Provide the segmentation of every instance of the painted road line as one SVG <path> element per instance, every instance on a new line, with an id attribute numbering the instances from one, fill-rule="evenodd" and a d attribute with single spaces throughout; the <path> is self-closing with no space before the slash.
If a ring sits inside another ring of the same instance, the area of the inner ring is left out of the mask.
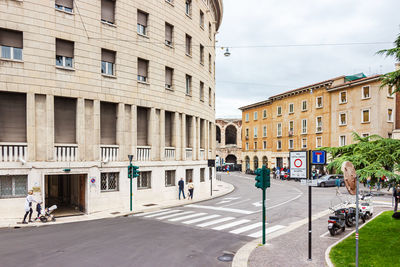
<path id="1" fill-rule="evenodd" d="M 218 217 L 222 216 L 221 215 L 215 214 L 213 215 L 211 215 L 195 219 L 187 221 L 181 222 L 184 224 L 191 224 L 207 220 L 212 219 Z"/>
<path id="2" fill-rule="evenodd" d="M 201 227 L 205 227 L 216 224 L 227 221 L 235 219 L 234 217 L 223 217 L 225 218 L 221 218 L 213 221 L 203 223 L 203 224 L 196 225 L 196 226 Z"/>
<path id="3" fill-rule="evenodd" d="M 222 201 L 221 201 L 217 203 L 216 204 L 216 205 L 221 204 L 228 203 L 232 201 L 230 200 L 224 200 Z"/>
<path id="4" fill-rule="evenodd" d="M 242 224 L 249 222 L 251 220 L 243 219 L 242 220 L 236 221 L 226 224 L 212 228 L 214 230 L 222 230 L 236 226 Z"/>
<path id="5" fill-rule="evenodd" d="M 235 230 L 230 231 L 230 233 L 237 234 L 239 234 L 262 226 L 262 222 L 256 222 L 258 223 L 251 224 L 247 226 L 242 227 Z"/>
<path id="6" fill-rule="evenodd" d="M 269 228 L 266 228 L 266 234 L 268 234 L 279 230 L 283 228 L 285 228 L 285 226 L 279 225 L 275 225 L 277 226 L 273 226 Z M 247 236 L 255 238 L 258 238 L 262 236 L 262 230 L 257 232 L 256 232 L 252 234 L 247 235 Z"/>
<path id="7" fill-rule="evenodd" d="M 165 211 L 160 213 L 156 213 L 149 215 L 143 216 L 146 218 L 150 218 L 163 215 L 173 213 L 179 212 L 182 210 L 168 210 L 170 211 Z"/>
<path id="8" fill-rule="evenodd" d="M 177 213 L 164 216 L 160 217 L 156 217 L 156 219 L 160 220 L 167 219 L 174 217 L 183 215 L 188 214 L 194 213 L 194 211 L 187 211 L 185 212 Z"/>
<path id="9" fill-rule="evenodd" d="M 221 207 L 226 207 L 238 204 L 252 200 L 250 199 L 245 199 L 247 200 L 243 200 L 236 202 L 231 203 L 226 205 L 222 205 Z"/>
<path id="10" fill-rule="evenodd" d="M 187 216 L 172 218 L 174 219 L 169 219 L 169 221 L 182 221 L 184 220 L 193 218 L 205 215 L 208 213 L 194 213 L 196 214 L 187 215 Z"/>
<path id="11" fill-rule="evenodd" d="M 231 200 L 240 199 L 240 197 L 227 197 L 223 199 L 227 200 Z"/>
<path id="12" fill-rule="evenodd" d="M 136 217 L 144 216 L 152 214 L 159 213 L 170 210 L 171 209 L 162 209 L 164 210 L 160 210 L 149 212 L 145 212 L 133 215 L 135 217 Z"/>
<path id="13" fill-rule="evenodd" d="M 228 208 L 218 207 L 212 206 L 198 205 L 194 204 L 190 204 L 185 206 L 186 207 L 196 208 L 207 209 L 221 211 L 231 212 L 235 213 L 246 214 L 252 214 L 257 212 L 259 211 L 252 211 L 236 209 Z"/>

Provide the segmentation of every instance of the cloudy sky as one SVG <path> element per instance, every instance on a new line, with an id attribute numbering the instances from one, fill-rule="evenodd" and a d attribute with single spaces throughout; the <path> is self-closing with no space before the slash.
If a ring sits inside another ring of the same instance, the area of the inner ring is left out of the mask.
<path id="1" fill-rule="evenodd" d="M 242 117 L 239 107 L 266 99 L 270 96 L 278 93 L 342 75 L 348 75 L 363 72 L 367 75 L 388 72 L 394 70 L 394 62 L 392 58 L 386 59 L 374 53 L 378 50 L 391 47 L 392 43 L 400 31 L 399 0 L 306 0 L 302 1 L 292 0 L 225 0 L 223 21 L 217 36 L 217 45 L 230 47 L 231 57 L 223 57 L 223 49 L 217 49 L 216 98 L 216 118 Z M 369 45 L 296 46 L 290 45 L 361 43 L 374 43 L 376 42 L 389 42 L 389 43 Z M 248 46 L 264 46 L 277 46 L 275 47 L 256 48 Z"/>

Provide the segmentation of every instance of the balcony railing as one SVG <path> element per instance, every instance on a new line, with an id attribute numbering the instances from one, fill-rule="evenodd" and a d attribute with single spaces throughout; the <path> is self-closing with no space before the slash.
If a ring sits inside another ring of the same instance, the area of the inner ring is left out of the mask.
<path id="1" fill-rule="evenodd" d="M 77 161 L 78 159 L 78 146 L 75 144 L 55 144 L 54 157 L 55 161 L 64 162 L 68 162 Z"/>
<path id="2" fill-rule="evenodd" d="M 101 145 L 100 148 L 101 161 L 104 162 L 114 161 L 118 161 L 119 147 L 118 145 Z"/>
<path id="3" fill-rule="evenodd" d="M 0 143 L 0 162 L 15 162 L 21 159 L 25 161 L 26 161 L 27 157 L 27 144 L 25 143 Z"/>
<path id="4" fill-rule="evenodd" d="M 199 160 L 204 160 L 205 158 L 204 159 L 205 154 L 205 150 L 204 149 L 200 149 L 200 156 Z"/>
<path id="5" fill-rule="evenodd" d="M 186 160 L 191 160 L 194 158 L 192 156 L 193 152 L 192 148 L 186 148 Z"/>
<path id="6" fill-rule="evenodd" d="M 149 146 L 138 146 L 137 149 L 137 161 L 150 161 L 151 159 L 151 147 Z"/>
<path id="7" fill-rule="evenodd" d="M 173 147 L 166 147 L 165 150 L 165 160 L 175 160 L 175 148 Z"/>

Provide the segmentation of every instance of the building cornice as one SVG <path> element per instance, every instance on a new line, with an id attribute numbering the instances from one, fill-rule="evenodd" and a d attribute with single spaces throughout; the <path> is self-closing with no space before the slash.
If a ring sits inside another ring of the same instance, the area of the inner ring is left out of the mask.
<path id="1" fill-rule="evenodd" d="M 223 14 L 223 0 L 212 0 L 213 5 L 211 6 L 215 8 L 214 12 L 216 17 L 215 20 L 216 26 L 216 30 L 217 32 L 222 22 Z"/>
<path id="2" fill-rule="evenodd" d="M 343 89 L 359 85 L 371 82 L 380 80 L 381 79 L 381 75 L 376 75 L 374 76 L 368 77 L 350 82 L 337 86 L 330 88 L 327 89 L 328 92 L 332 92 L 334 91 Z"/>

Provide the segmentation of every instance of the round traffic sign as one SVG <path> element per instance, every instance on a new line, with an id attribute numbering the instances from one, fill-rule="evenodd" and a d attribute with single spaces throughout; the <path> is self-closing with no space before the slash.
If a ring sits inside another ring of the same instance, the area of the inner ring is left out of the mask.
<path id="1" fill-rule="evenodd" d="M 95 181 L 95 178 L 93 178 L 89 181 L 91 181 L 91 183 L 95 183 L 96 179 Z"/>
<path id="2" fill-rule="evenodd" d="M 298 168 L 300 168 L 302 165 L 302 160 L 300 159 L 296 159 L 294 162 L 294 166 Z"/>

